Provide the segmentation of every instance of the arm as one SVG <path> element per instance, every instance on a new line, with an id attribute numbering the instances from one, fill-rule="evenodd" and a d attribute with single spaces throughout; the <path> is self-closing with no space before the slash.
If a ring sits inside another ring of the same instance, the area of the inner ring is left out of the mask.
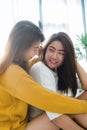
<path id="1" fill-rule="evenodd" d="M 17 86 L 18 86 L 15 93 L 15 97 L 20 99 L 27 103 L 37 107 L 41 109 L 57 113 L 76 114 L 74 113 L 83 113 L 87 112 L 87 102 L 85 101 L 80 100 L 72 98 L 67 97 L 60 94 L 54 93 L 51 91 L 49 91 L 41 86 L 37 83 L 36 83 L 28 76 L 23 76 L 25 77 L 21 78 Z"/>
<path id="2" fill-rule="evenodd" d="M 64 115 L 60 116 L 60 117 L 53 120 L 51 122 L 57 126 L 58 127 L 62 128 L 64 130 L 84 130 L 84 128 L 83 128 L 72 119 L 67 115 Z"/>
<path id="3" fill-rule="evenodd" d="M 58 94 L 54 92 L 48 90 L 44 88 L 40 85 L 34 81 L 33 80 L 21 67 L 14 65 L 10 67 L 9 67 L 7 71 L 0 77 L 0 83 L 4 85 L 2 86 L 6 86 L 2 89 L 5 91 L 19 99 L 27 103 L 37 107 L 44 110 L 49 111 L 56 113 L 70 114 L 87 113 L 87 102 L 84 100 L 80 100 Z"/>
<path id="4" fill-rule="evenodd" d="M 77 73 L 81 83 L 81 88 L 85 90 L 87 90 L 87 73 L 85 71 L 77 61 Z"/>

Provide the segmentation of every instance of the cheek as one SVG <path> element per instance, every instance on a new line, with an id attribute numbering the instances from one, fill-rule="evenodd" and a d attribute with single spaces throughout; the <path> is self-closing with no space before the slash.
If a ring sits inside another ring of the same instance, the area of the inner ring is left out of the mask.
<path id="1" fill-rule="evenodd" d="M 45 58 L 47 59 L 51 57 L 52 55 L 48 50 L 45 54 Z"/>
<path id="2" fill-rule="evenodd" d="M 27 53 L 26 56 L 26 60 L 27 60 L 31 59 L 34 55 L 32 51 L 31 51 Z"/>
<path id="3" fill-rule="evenodd" d="M 38 55 L 39 54 L 39 50 L 38 50 L 34 52 L 34 55 Z"/>
<path id="4" fill-rule="evenodd" d="M 29 55 L 30 57 L 34 57 L 35 55 L 34 51 L 33 53 L 32 51 Z"/>
<path id="5" fill-rule="evenodd" d="M 64 60 L 64 56 L 62 55 L 58 55 L 57 60 L 60 64 L 62 64 Z"/>
<path id="6" fill-rule="evenodd" d="M 49 58 L 49 56 L 47 52 L 45 56 L 45 60 L 46 62 Z"/>
<path id="7" fill-rule="evenodd" d="M 61 64 L 62 64 L 64 60 L 64 56 L 60 56 L 62 57 L 60 58 Z"/>

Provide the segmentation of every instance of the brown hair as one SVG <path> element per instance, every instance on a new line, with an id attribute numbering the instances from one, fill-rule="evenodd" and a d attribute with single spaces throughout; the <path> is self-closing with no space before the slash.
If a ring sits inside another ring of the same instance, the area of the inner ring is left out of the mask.
<path id="1" fill-rule="evenodd" d="M 0 63 L 0 74 L 4 72 L 8 67 L 11 63 L 15 63 L 21 66 L 23 66 L 24 62 L 24 61 L 23 57 L 22 57 L 25 50 L 26 50 L 34 44 L 34 42 L 39 41 L 37 40 L 41 40 L 41 43 L 44 39 L 44 36 L 41 31 L 36 25 L 29 21 L 24 21 L 25 20 L 21 21 L 18 21 L 20 22 L 16 23 L 11 32 L 8 39 L 7 46 L 5 52 L 5 54 L 2 59 Z"/>
<path id="2" fill-rule="evenodd" d="M 64 48 L 64 60 L 63 64 L 59 67 L 57 68 L 58 80 L 58 90 L 63 91 L 67 93 L 68 93 L 68 91 L 69 89 L 67 88 L 70 88 L 73 96 L 77 95 L 76 94 L 77 88 L 78 88 L 76 74 L 76 68 L 75 55 L 73 43 L 71 39 L 67 34 L 63 32 L 58 32 L 60 33 L 54 34 L 52 35 L 45 46 L 43 50 L 43 62 L 45 61 L 45 57 L 46 51 L 49 45 L 54 41 L 60 41 Z"/>

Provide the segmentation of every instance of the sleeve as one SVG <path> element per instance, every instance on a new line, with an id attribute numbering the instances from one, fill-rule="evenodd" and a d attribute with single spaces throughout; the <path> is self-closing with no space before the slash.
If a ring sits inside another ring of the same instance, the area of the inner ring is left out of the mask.
<path id="1" fill-rule="evenodd" d="M 35 81 L 39 83 L 44 87 L 55 92 L 56 92 L 56 82 L 55 78 L 49 69 L 48 69 L 43 66 L 43 67 L 39 66 L 35 65 L 37 66 L 34 65 L 30 70 L 30 74 Z M 54 113 L 46 111 L 46 113 L 50 120 L 52 120 L 60 116 L 61 115 L 63 114 Z M 41 69 L 39 68 L 41 67 Z"/>
<path id="2" fill-rule="evenodd" d="M 43 110 L 52 112 L 57 113 L 70 114 L 87 113 L 87 102 L 85 101 L 72 98 L 59 94 L 56 93 L 48 90 L 44 88 L 37 83 L 32 80 L 28 75 L 26 76 L 27 75 L 23 76 L 22 77 L 18 83 L 17 82 L 17 86 L 15 92 L 15 97 L 18 98 L 23 101 L 34 106 Z"/>
<path id="3" fill-rule="evenodd" d="M 15 69 L 15 67 L 11 69 L 10 68 L 10 73 L 9 70 L 5 73 L 5 77 L 7 82 L 6 88 L 4 87 L 2 88 L 6 91 L 13 96 L 14 96 L 20 100 L 24 101 L 25 103 L 30 104 L 34 106 L 43 110 L 53 112 L 55 113 L 72 114 L 87 113 L 87 101 L 83 100 L 76 99 L 59 94 L 56 93 L 48 90 L 43 87 L 39 84 L 34 81 L 33 80 L 29 74 L 24 71 L 22 70 L 24 69 L 19 69 L 17 66 Z M 6 84 L 2 76 L 2 83 L 3 85 Z M 1 79 L 0 81 L 1 83 Z M 9 91 L 8 89 L 9 87 Z M 10 77 L 12 78 L 9 78 Z"/>

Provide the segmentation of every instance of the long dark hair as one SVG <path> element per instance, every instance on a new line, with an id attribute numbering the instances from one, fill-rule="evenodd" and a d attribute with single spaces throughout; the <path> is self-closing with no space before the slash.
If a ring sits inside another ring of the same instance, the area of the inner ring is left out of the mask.
<path id="1" fill-rule="evenodd" d="M 25 62 L 23 58 L 23 53 L 36 42 L 36 41 L 41 40 L 41 43 L 44 39 L 44 36 L 39 28 L 34 24 L 32 22 L 23 20 L 24 21 L 18 21 L 20 22 L 16 23 L 11 32 L 9 36 L 6 48 L 5 53 L 3 57 L 0 62 L 0 74 L 4 72 L 8 67 L 11 63 L 14 63 L 19 65 L 25 68 L 23 64 L 25 64 Z"/>
<path id="2" fill-rule="evenodd" d="M 58 90 L 60 90 L 60 91 L 68 93 L 69 89 L 70 88 L 72 95 L 75 96 L 77 91 L 78 85 L 77 85 L 76 70 L 75 54 L 73 43 L 71 39 L 67 34 L 63 32 L 58 32 L 60 33 L 54 34 L 52 35 L 44 47 L 43 52 L 43 59 L 41 60 L 45 61 L 45 57 L 46 51 L 49 45 L 54 41 L 60 41 L 64 48 L 64 59 L 63 64 L 59 67 L 57 68 L 58 82 Z"/>

